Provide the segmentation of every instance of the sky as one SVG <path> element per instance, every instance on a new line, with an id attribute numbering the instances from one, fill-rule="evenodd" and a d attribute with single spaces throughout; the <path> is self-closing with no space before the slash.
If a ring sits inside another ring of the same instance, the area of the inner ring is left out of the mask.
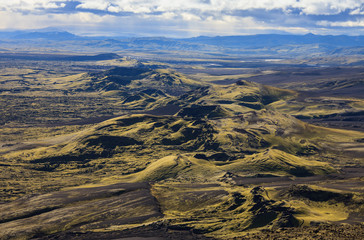
<path id="1" fill-rule="evenodd" d="M 94 36 L 98 35 L 111 36 L 155 36 L 178 37 L 239 35 L 245 35 L 269 33 L 281 33 L 304 34 L 310 33 L 326 35 L 336 35 L 340 34 L 355 35 L 364 35 L 364 0 L 76 0 L 0 0 L 0 30 L 27 30 L 48 28 L 62 30 L 85 36 Z"/>

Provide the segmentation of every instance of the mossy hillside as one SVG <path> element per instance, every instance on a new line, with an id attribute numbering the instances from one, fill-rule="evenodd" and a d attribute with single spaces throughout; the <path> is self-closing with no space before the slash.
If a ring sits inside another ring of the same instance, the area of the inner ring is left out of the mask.
<path id="1" fill-rule="evenodd" d="M 250 172 L 263 173 L 270 173 L 281 174 L 283 175 L 288 174 L 299 177 L 328 174 L 337 171 L 328 164 L 312 160 L 304 159 L 276 149 L 270 149 L 263 152 L 251 155 L 243 159 L 239 159 L 230 164 L 222 166 L 221 168 L 230 172 L 239 174 L 244 172 L 246 173 Z"/>
<path id="2" fill-rule="evenodd" d="M 16 214 L 24 215 L 28 212 L 34 215 L 1 224 L 2 236 L 8 236 L 12 234 L 27 237 L 72 229 L 73 227 L 78 226 L 84 231 L 91 231 L 104 232 L 142 226 L 162 221 L 169 229 L 190 230 L 197 234 L 202 234 L 219 239 L 230 239 L 234 237 L 242 237 L 248 233 L 257 232 L 263 229 L 277 230 L 281 227 L 290 227 L 308 225 L 312 222 L 324 222 L 345 220 L 348 216 L 348 211 L 353 212 L 351 208 L 357 206 L 361 202 L 342 202 L 350 195 L 327 189 L 297 187 L 280 189 L 256 187 L 242 187 L 200 182 L 196 183 L 172 181 L 158 182 L 151 186 L 151 195 L 147 190 L 149 184 L 142 183 L 138 185 L 121 183 L 112 185 L 98 184 L 94 186 L 87 185 L 21 200 L 2 206 L 5 215 L 11 218 L 14 214 L 13 208 L 17 209 Z M 305 193 L 314 191 L 323 192 L 332 199 L 319 199 L 319 201 L 312 199 Z M 176 156 L 164 158 L 163 162 L 176 161 Z M 44 213 L 38 213 L 37 207 L 43 206 Z M 41 228 L 36 225 L 40 222 L 44 223 Z"/>
<path id="3" fill-rule="evenodd" d="M 181 117 L 188 118 L 198 119 L 203 118 L 213 119 L 226 117 L 231 116 L 232 116 L 231 112 L 226 110 L 225 108 L 220 106 L 221 105 L 196 105 L 192 105 L 187 107 L 182 108 L 176 115 Z"/>
<path id="4" fill-rule="evenodd" d="M 164 213 L 170 224 L 173 229 L 187 229 L 192 228 L 195 233 L 203 233 L 211 237 L 216 237 L 219 239 L 230 239 L 234 237 L 242 237 L 249 233 L 255 232 L 265 229 L 277 230 L 281 227 L 292 227 L 305 226 L 321 222 L 332 222 L 345 220 L 349 216 L 348 212 L 355 212 L 352 207 L 359 207 L 360 201 L 352 201 L 342 202 L 351 194 L 343 193 L 337 193 L 336 190 L 328 189 L 313 189 L 317 192 L 322 191 L 328 196 L 333 196 L 332 200 L 324 199 L 316 200 L 298 196 L 297 189 L 285 188 L 278 190 L 274 188 L 250 187 L 219 186 L 208 184 L 201 184 L 197 189 L 191 185 L 169 182 L 166 184 L 155 184 L 153 187 L 153 193 L 161 204 Z"/>
<path id="5" fill-rule="evenodd" d="M 242 236 L 248 232 L 255 231 L 265 228 L 276 228 L 282 226 L 297 226 L 301 222 L 293 216 L 294 209 L 289 207 L 284 201 L 271 198 L 273 189 L 233 187 L 221 187 L 208 184 L 201 184 L 197 189 L 190 185 L 175 183 L 170 183 L 167 185 L 155 184 L 153 187 L 153 193 L 161 204 L 166 218 L 171 219 L 170 222 L 173 228 L 192 228 L 195 233 L 203 233 L 211 237 L 216 237 L 219 239 L 230 239 L 233 237 Z"/>
<path id="6" fill-rule="evenodd" d="M 63 164 L 78 164 L 81 166 L 90 163 L 98 162 L 97 159 L 114 158 L 123 159 L 122 161 L 131 163 L 137 159 L 146 164 L 151 161 L 150 157 L 158 159 L 175 153 L 208 148 L 213 143 L 212 134 L 214 130 L 211 125 L 205 121 L 187 120 L 177 117 L 159 117 L 148 115 L 136 115 L 128 117 L 123 117 L 107 121 L 86 131 L 81 132 L 71 141 L 55 145 L 51 147 L 46 147 L 5 155 L 9 159 L 19 159 L 21 158 L 29 163 L 41 166 L 49 166 L 51 170 L 59 167 Z"/>
<path id="7" fill-rule="evenodd" d="M 296 209 L 295 216 L 302 221 L 302 225 L 306 226 L 311 224 L 323 222 L 334 222 L 343 221 L 351 217 L 349 215 L 359 215 L 363 213 L 362 207 L 360 207 L 364 197 L 362 193 L 351 193 L 346 191 L 334 189 L 319 187 L 315 185 L 297 185 L 292 187 L 283 195 L 286 197 L 288 204 Z"/>
<path id="8" fill-rule="evenodd" d="M 154 70 L 146 67 L 116 67 L 109 70 L 93 73 L 88 73 L 56 79 L 54 81 L 55 87 L 64 88 L 62 89 L 77 92 L 81 91 L 92 92 L 106 92 L 116 90 L 120 90 L 126 92 L 151 89 L 159 90 L 170 95 L 180 95 L 185 92 L 193 90 L 194 88 L 204 85 L 196 81 L 192 80 L 181 74 L 172 70 L 162 69 L 158 69 Z"/>
<path id="9" fill-rule="evenodd" d="M 146 95 L 142 95 L 140 100 L 134 100 L 127 103 L 136 108 L 149 96 L 161 99 L 159 103 L 150 102 L 151 106 L 174 104 L 183 108 L 174 116 L 155 117 L 150 115 L 127 116 L 107 121 L 75 135 L 72 141 L 41 148 L 8 155 L 7 158 L 22 159 L 30 163 L 31 168 L 52 171 L 56 169 L 63 171 L 72 166 L 72 171 L 76 172 L 80 171 L 101 172 L 122 170 L 126 174 L 143 169 L 149 164 L 168 155 L 184 154 L 189 151 L 194 151 L 201 156 L 217 165 L 221 165 L 237 159 L 243 159 L 247 156 L 259 153 L 271 148 L 290 154 L 314 160 L 317 153 L 332 152 L 337 146 L 337 141 L 354 142 L 358 139 L 364 138 L 361 133 L 338 130 L 332 130 L 307 124 L 287 115 L 274 110 L 269 110 L 274 102 L 264 106 L 269 109 L 255 110 L 241 105 L 241 98 L 245 96 L 252 96 L 262 104 L 262 96 L 271 95 L 271 99 L 286 99 L 295 96 L 293 92 L 272 88 L 249 82 L 241 82 L 227 86 L 220 86 L 200 87 L 185 95 L 180 96 L 177 100 L 169 101 L 169 97 L 159 90 L 143 90 Z M 122 162 L 124 166 L 108 165 L 113 162 Z M 355 148 L 361 147 L 360 143 L 356 143 Z"/>
<path id="10" fill-rule="evenodd" d="M 137 173 L 131 175 L 126 178 L 126 181 L 134 181 L 139 182 L 150 181 L 155 182 L 170 178 L 176 178 L 179 173 L 192 164 L 189 161 L 184 159 L 180 156 L 175 156 L 171 155 L 173 156 L 168 156 L 160 159 L 154 162 L 149 165 L 143 170 Z"/>
<path id="11" fill-rule="evenodd" d="M 61 191 L 40 196 L 31 196 L 26 199 L 20 199 L 7 205 L 2 205 L 1 209 L 4 214 L 0 226 L 0 237 L 6 239 L 29 239 L 79 227 L 84 230 L 103 229 L 116 225 L 121 225 L 124 223 L 142 223 L 149 220 L 159 219 L 163 216 L 160 212 L 155 198 L 151 195 L 148 184 L 119 184 L 107 186 L 77 188 Z"/>
<path id="12" fill-rule="evenodd" d="M 299 169 L 308 174 L 322 174 L 332 172 L 331 168 L 324 164 L 319 164 L 311 157 L 307 159 L 304 154 L 300 157 L 291 156 L 292 152 L 296 153 L 311 146 L 313 151 L 308 153 L 308 156 L 320 151 L 317 138 L 312 139 L 300 137 L 299 121 L 265 110 L 258 112 L 251 112 L 236 118 L 230 117 L 212 120 L 199 120 L 174 116 L 131 115 L 108 120 L 88 130 L 82 131 L 71 140 L 50 147 L 46 147 L 5 155 L 9 159 L 20 159 L 31 168 L 49 171 L 66 171 L 70 167 L 74 172 L 87 170 L 100 173 L 110 171 L 107 175 L 117 171 L 126 175 L 142 170 L 146 172 L 132 178 L 136 181 L 149 180 L 159 180 L 174 177 L 174 173 L 169 174 L 168 171 L 180 172 L 179 176 L 186 178 L 193 175 L 200 176 L 198 168 L 203 169 L 207 172 L 224 173 L 220 171 L 228 171 L 229 165 L 238 164 L 243 174 L 249 170 L 258 173 L 263 170 L 267 172 L 279 172 L 279 174 L 300 175 Z M 172 161 L 157 160 L 170 155 L 174 156 L 182 155 L 187 159 L 177 164 Z M 149 179 L 143 175 L 151 175 L 155 169 L 162 177 Z M 281 126 L 295 131 L 279 132 Z M 202 174 L 200 179 L 208 179 L 207 174 Z M 218 170 L 217 166 L 223 166 L 227 168 Z M 256 163 L 252 164 L 252 159 L 256 159 Z M 119 161 L 122 165 L 114 165 Z M 189 171 L 181 171 L 186 167 Z"/>
<path id="13" fill-rule="evenodd" d="M 362 200 L 361 194 L 353 194 L 347 202 L 339 200 L 348 193 L 340 193 L 327 189 L 290 189 L 289 185 L 295 182 L 318 179 L 332 178 L 340 170 L 342 158 L 337 151 L 361 148 L 364 135 L 358 132 L 330 129 L 312 126 L 273 108 L 273 104 L 295 97 L 295 93 L 283 91 L 248 82 L 242 82 L 228 86 L 197 86 L 185 94 L 174 96 L 170 93 L 154 89 L 144 90 L 142 84 L 121 98 L 126 107 L 135 108 L 146 106 L 150 108 L 172 105 L 182 109 L 173 116 L 156 116 L 145 114 L 128 115 L 108 120 L 90 127 L 71 130 L 72 138 L 59 139 L 50 144 L 27 150 L 22 149 L 5 154 L 1 160 L 0 169 L 4 180 L 1 198 L 7 200 L 14 200 L 20 196 L 50 192 L 77 186 L 77 191 L 89 191 L 90 186 L 107 188 L 118 183 L 141 184 L 146 181 L 150 184 L 152 196 L 142 189 L 135 191 L 156 202 L 152 208 L 141 199 L 133 194 L 125 198 L 128 202 L 114 201 L 115 194 L 124 194 L 124 187 L 93 199 L 68 205 L 60 205 L 60 209 L 44 209 L 51 212 L 34 212 L 34 218 L 24 218 L 4 223 L 5 233 L 9 229 L 29 237 L 38 232 L 48 234 L 78 227 L 83 231 L 109 232 L 118 229 L 139 228 L 145 226 L 166 226 L 170 229 L 186 230 L 221 239 L 241 237 L 248 232 L 257 232 L 263 229 L 307 225 L 311 222 L 350 221 L 351 214 L 356 214 Z M 138 81 L 143 82 L 149 73 L 141 79 L 136 79 L 116 90 L 130 87 Z M 20 204 L 18 213 L 32 212 L 30 206 Z M 310 196 L 311 192 L 322 197 L 320 202 Z M 273 185 L 265 181 L 264 177 L 273 179 Z M 224 176 L 233 176 L 231 181 L 225 181 Z M 41 228 L 32 227 L 34 222 L 38 225 L 43 224 Z M 352 164 L 360 162 L 359 156 L 355 161 L 351 159 Z M 160 82 L 174 81 L 166 77 Z M 60 202 L 70 198 L 59 197 Z M 168 72 L 158 72 L 162 77 Z M 161 100 L 152 103 L 152 98 Z M 101 90 L 102 94 L 112 92 Z M 263 188 L 256 185 L 272 186 Z M 94 81 L 102 81 L 102 76 Z M 160 212 L 155 215 L 155 208 Z M 45 204 L 38 201 L 36 205 Z M 133 210 L 127 210 L 131 205 Z"/>
<path id="14" fill-rule="evenodd" d="M 294 91 L 285 90 L 261 85 L 256 83 L 245 81 L 240 81 L 234 84 L 224 86 L 218 85 L 211 85 L 208 87 L 203 87 L 186 94 L 179 97 L 176 103 L 186 107 L 187 104 L 212 105 L 218 105 L 222 107 L 232 114 L 236 115 L 244 113 L 248 111 L 264 109 L 270 104 L 281 99 L 290 99 L 297 95 Z"/>
<path id="15" fill-rule="evenodd" d="M 278 111 L 286 113 L 304 119 L 331 118 L 338 115 L 348 116 L 352 115 L 353 116 L 358 113 L 362 112 L 364 109 L 364 102 L 362 99 L 348 98 L 322 97 L 314 97 L 310 98 L 306 98 L 304 101 L 299 98 L 295 99 L 281 99 L 271 104 L 270 106 Z"/>
<path id="16" fill-rule="evenodd" d="M 339 227 L 339 223 L 363 223 L 362 169 L 364 134 L 359 132 L 329 129 L 304 123 L 291 116 L 330 120 L 332 116 L 343 122 L 360 115 L 364 105 L 362 100 L 347 98 L 312 96 L 238 80 L 249 77 L 240 73 L 250 72 L 254 75 L 266 73 L 249 69 L 227 69 L 225 64 L 235 61 L 214 56 L 209 60 L 188 61 L 204 71 L 219 74 L 238 73 L 234 76 L 223 75 L 208 80 L 223 80 L 221 84 L 239 81 L 232 85 L 213 85 L 210 81 L 198 82 L 172 70 L 154 69 L 173 65 L 156 63 L 142 64 L 136 61 L 114 60 L 94 63 L 83 68 L 79 64 L 68 71 L 66 62 L 60 69 L 48 66 L 43 69 L 9 69 L 1 73 L 3 123 L 10 124 L 1 131 L 4 146 L 0 160 L 0 188 L 1 210 L 0 239 L 15 235 L 26 239 L 39 237 L 71 239 L 79 237 L 104 239 L 115 238 L 151 237 L 175 239 L 186 239 L 189 234 L 195 238 L 210 237 L 220 239 L 251 238 L 245 234 L 267 234 L 266 238 L 285 238 L 283 232 L 292 231 L 290 227 L 321 224 L 316 228 L 304 228 L 302 238 L 310 238 L 313 230 L 318 238 L 332 236 L 322 232 L 325 222 Z M 139 57 L 164 57 L 166 52 L 129 53 Z M 181 54 L 174 52 L 176 66 L 189 71 L 179 63 Z M 179 233 L 182 238 L 164 237 L 173 232 Z M 124 116 L 93 125 L 105 119 L 120 115 Z M 104 71 L 98 71 L 106 66 L 121 66 Z M 346 87 L 353 88 L 347 84 L 340 84 L 332 90 Z M 11 128 L 18 123 L 30 129 Z M 208 65 L 217 61 L 222 65 L 215 68 Z M 35 124 L 51 128 L 33 128 Z M 75 74 L 89 70 L 94 73 Z M 78 127 L 72 124 L 91 124 Z M 131 113 L 143 113 L 140 115 L 124 115 Z M 300 81 L 304 85 L 310 81 Z"/>
<path id="17" fill-rule="evenodd" d="M 204 85 L 172 70 L 162 69 L 153 69 L 143 66 L 136 66 L 132 67 L 118 67 L 103 71 L 88 73 L 79 73 L 74 75 L 45 77 L 36 81 L 36 86 L 22 90 L 17 90 L 19 93 L 4 97 L 3 102 L 10 98 L 13 103 L 8 107 L 4 104 L 4 124 L 12 121 L 17 122 L 21 120 L 22 123 L 36 123 L 41 118 L 43 122 L 49 122 L 53 123 L 58 120 L 69 122 L 70 121 L 103 116 L 121 115 L 131 111 L 141 111 L 143 112 L 165 106 L 177 96 L 184 94 Z M 27 120 L 26 115 L 30 115 L 32 119 Z M 55 108 L 49 108 L 50 104 Z M 12 110 L 14 107 L 16 111 Z"/>
<path id="18" fill-rule="evenodd" d="M 318 143 L 321 135 L 317 132 L 325 131 L 321 129 L 320 131 L 290 116 L 269 110 L 262 110 L 258 111 L 249 111 L 236 117 L 216 119 L 211 121 L 217 129 L 221 130 L 215 134 L 217 142 L 219 142 L 221 148 L 228 149 L 237 153 L 250 152 L 255 152 L 269 148 L 276 148 L 292 154 L 307 155 L 311 155 L 319 151 L 320 148 Z"/>
<path id="19" fill-rule="evenodd" d="M 215 162 L 203 159 L 200 159 L 193 156 L 195 154 L 185 153 L 186 154 L 170 155 L 156 160 L 151 163 L 143 170 L 122 176 L 115 176 L 103 178 L 102 180 L 103 184 L 117 182 L 140 182 L 149 181 L 154 183 L 159 182 L 194 182 L 192 183 L 201 182 L 214 182 L 219 181 L 219 178 L 226 173 L 225 170 L 219 168 Z"/>
<path id="20" fill-rule="evenodd" d="M 24 124 L 39 124 L 39 119 L 42 123 L 57 124 L 78 121 L 95 122 L 92 118 L 116 116 L 132 112 L 137 113 L 144 113 L 154 109 L 153 114 L 165 114 L 160 110 L 170 105 L 177 109 L 187 107 L 192 105 L 217 106 L 222 109 L 222 115 L 237 115 L 248 111 L 266 108 L 269 102 L 274 102 L 280 99 L 288 99 L 294 96 L 294 92 L 276 89 L 245 81 L 227 86 L 212 85 L 193 80 L 175 71 L 167 69 L 154 69 L 143 66 L 136 66 L 132 67 L 119 67 L 108 70 L 91 73 L 80 73 L 74 75 L 46 77 L 40 81 L 37 88 L 25 89 L 16 94 L 4 98 L 3 123 Z M 211 116 L 221 116 L 220 109 L 217 114 Z M 13 104 L 8 105 L 7 100 Z"/>
<path id="21" fill-rule="evenodd" d="M 209 120 L 200 120 L 171 116 L 132 115 L 111 119 L 81 132 L 73 139 L 57 145 L 27 152 L 29 158 L 24 158 L 22 162 L 16 160 L 28 169 L 35 165 L 48 163 L 35 161 L 50 159 L 38 156 L 54 156 L 55 152 L 64 153 L 57 156 L 64 162 L 53 169 L 39 171 L 49 184 L 51 180 L 58 181 L 59 186 L 66 186 L 64 181 L 69 182 L 71 176 L 73 184 L 81 185 L 80 179 L 84 178 L 85 182 L 107 185 L 119 182 L 152 182 L 152 194 L 157 200 L 170 227 L 176 229 L 190 229 L 196 233 L 223 239 L 242 236 L 248 232 L 254 232 L 264 229 L 273 229 L 283 226 L 296 226 L 310 222 L 343 221 L 349 217 L 348 212 L 354 212 L 353 207 L 349 207 L 338 201 L 335 210 L 329 210 L 336 204 L 335 199 L 321 202 L 313 201 L 303 194 L 299 196 L 291 194 L 287 188 L 283 193 L 271 188 L 240 187 L 218 181 L 226 172 L 232 172 L 240 176 L 249 176 L 260 173 L 300 177 L 333 172 L 329 164 L 313 161 L 311 157 L 304 156 L 298 157 L 277 148 L 267 147 L 256 148 L 253 154 L 251 146 L 247 148 L 242 147 L 243 141 L 230 142 L 223 137 L 238 128 L 236 135 L 243 139 L 249 136 L 269 142 L 273 139 L 279 138 L 282 143 L 303 137 L 314 144 L 326 130 L 336 139 L 348 132 L 337 132 L 322 128 L 312 129 L 312 133 L 306 132 L 310 127 L 293 118 L 266 110 L 250 112 L 240 117 L 231 117 Z M 78 207 L 74 206 L 54 212 L 47 213 L 35 219 L 47 223 L 40 231 L 47 234 L 51 231 L 57 232 L 81 224 L 83 230 L 109 231 L 111 229 L 127 228 L 122 221 L 109 223 L 108 219 L 114 219 L 115 215 L 101 215 L 95 213 L 96 208 L 91 208 L 88 202 Z M 138 205 L 132 211 L 124 212 L 125 208 L 119 213 L 125 216 L 145 216 L 141 213 L 154 213 L 150 209 Z M 25 230 L 33 234 L 33 229 L 26 220 L 14 223 L 19 232 Z M 65 219 L 54 225 L 47 222 L 50 216 Z M 294 127 L 293 131 L 277 131 L 279 126 Z M 87 222 L 98 222 L 98 219 L 106 219 L 106 223 L 87 224 Z M 173 141 L 181 138 L 185 138 L 184 145 Z M 75 217 L 69 212 L 75 210 L 82 217 Z M 145 224 L 151 218 L 145 218 L 138 226 Z M 204 145 L 207 139 L 214 145 Z M 196 154 L 205 155 L 206 159 L 197 157 Z M 85 216 L 85 209 L 93 211 Z M 163 139 L 169 139 L 169 144 L 163 143 Z M 16 152 L 7 156 L 17 157 Z M 108 209 L 117 209 L 105 204 Z M 68 158 L 76 155 L 85 157 Z M 87 163 L 89 167 L 79 168 Z M 78 186 L 78 192 L 84 187 Z M 82 170 L 89 170 L 81 175 Z M 21 174 L 25 169 L 19 169 Z M 154 220 L 162 219 L 157 216 Z"/>

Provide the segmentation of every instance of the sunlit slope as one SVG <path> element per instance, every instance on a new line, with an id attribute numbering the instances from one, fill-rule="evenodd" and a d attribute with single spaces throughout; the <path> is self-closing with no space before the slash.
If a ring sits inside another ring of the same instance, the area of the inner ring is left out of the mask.
<path id="1" fill-rule="evenodd" d="M 32 95 L 42 97 L 46 96 L 48 101 L 52 101 L 52 97 L 56 97 L 67 100 L 70 99 L 77 99 L 87 105 L 91 104 L 85 100 L 94 98 L 97 102 L 96 107 L 104 110 L 109 109 L 114 111 L 112 113 L 123 111 L 146 111 L 166 105 L 171 99 L 191 91 L 197 88 L 206 85 L 190 79 L 182 74 L 170 69 L 154 69 L 141 64 L 136 66 L 115 67 L 104 71 L 85 73 L 56 78 L 42 79 L 42 84 L 35 88 L 29 89 L 29 93 L 22 93 L 20 94 Z M 70 109 L 68 115 L 79 115 L 76 110 Z M 80 109 L 83 113 L 82 115 L 88 117 L 88 113 L 84 110 L 85 107 Z M 54 105 L 60 104 L 58 99 L 54 99 Z M 104 101 L 106 106 L 101 106 Z M 100 115 L 95 112 L 94 116 Z"/>
<path id="2" fill-rule="evenodd" d="M 32 150 L 11 153 L 5 156 L 10 159 L 20 159 L 29 166 L 34 169 L 49 171 L 60 171 L 64 170 L 83 171 L 86 166 L 91 167 L 100 166 L 92 171 L 107 173 L 108 176 L 117 171 L 123 175 L 129 175 L 132 165 L 137 173 L 125 180 L 136 181 L 156 181 L 179 176 L 184 177 L 184 171 L 196 176 L 207 179 L 209 174 L 202 176 L 198 172 L 214 172 L 216 179 L 226 171 L 232 171 L 243 176 L 266 172 L 281 175 L 304 176 L 334 172 L 333 168 L 326 163 L 318 162 L 316 155 L 322 152 L 325 146 L 321 144 L 323 140 L 330 143 L 330 139 L 322 136 L 325 131 L 330 134 L 329 130 L 308 125 L 288 116 L 266 110 L 252 111 L 235 117 L 225 117 L 204 120 L 174 116 L 133 115 L 111 119 L 92 128 L 81 132 L 70 141 L 49 147 L 40 148 Z M 115 165 L 118 160 L 121 164 Z"/>
<path id="3" fill-rule="evenodd" d="M 161 204 L 166 218 L 170 219 L 171 228 L 192 229 L 196 233 L 202 233 L 220 239 L 231 239 L 235 237 L 247 237 L 246 233 L 258 232 L 263 229 L 278 230 L 282 227 L 286 228 L 307 226 L 325 222 L 344 222 L 352 217 L 348 216 L 363 213 L 360 203 L 364 197 L 362 193 L 351 193 L 330 189 L 326 189 L 305 185 L 275 188 L 253 187 L 246 187 L 207 185 L 191 185 L 176 183 L 168 184 L 154 184 L 153 192 Z"/>
<path id="4" fill-rule="evenodd" d="M 308 176 L 326 174 L 338 171 L 341 163 L 357 164 L 364 149 L 361 142 L 364 138 L 364 134 L 358 132 L 330 129 L 312 126 L 286 114 L 281 113 L 272 107 L 275 103 L 296 97 L 295 92 L 265 86 L 245 81 L 241 81 L 236 84 L 225 86 L 216 85 L 199 87 L 185 94 L 166 98 L 158 107 L 174 106 L 179 110 L 174 116 L 128 115 L 103 122 L 73 135 L 72 139 L 50 146 L 12 152 L 4 155 L 5 161 L 22 162 L 16 167 L 35 171 L 40 177 L 49 173 L 59 173 L 78 176 L 75 184 L 90 181 L 94 182 L 103 179 L 121 179 L 125 181 L 156 181 L 175 178 L 188 179 L 196 176 L 197 181 L 213 178 L 217 179 L 227 172 L 232 172 L 240 176 L 253 176 L 261 173 L 282 176 Z M 138 100 L 130 102 L 138 105 Z"/>
<path id="5" fill-rule="evenodd" d="M 116 67 L 109 70 L 92 73 L 87 73 L 49 80 L 54 84 L 53 88 L 67 91 L 71 93 L 86 92 L 98 92 L 109 95 L 114 94 L 128 94 L 124 97 L 128 97 L 133 96 L 132 93 L 146 92 L 147 91 L 158 90 L 163 93 L 173 96 L 180 95 L 197 87 L 202 85 L 199 82 L 192 80 L 181 74 L 172 70 L 162 69 L 153 69 L 143 66 L 137 67 Z"/>
<path id="6" fill-rule="evenodd" d="M 282 187 L 278 189 L 267 187 L 247 187 L 209 183 L 202 183 L 158 182 L 151 185 L 144 183 L 121 183 L 109 185 L 83 186 L 17 200 L 0 206 L 2 213 L 0 228 L 0 236 L 5 239 L 10 238 L 30 238 L 50 236 L 65 239 L 75 237 L 83 239 L 88 235 L 102 239 L 113 237 L 129 237 L 155 236 L 176 239 L 196 239 L 189 237 L 191 232 L 203 239 L 203 235 L 219 239 L 230 239 L 234 237 L 242 237 L 263 230 L 277 231 L 281 228 L 299 227 L 326 222 L 338 222 L 348 220 L 351 214 L 360 214 L 363 210 L 360 205 L 364 198 L 363 193 L 351 193 L 307 185 L 297 185 L 290 188 Z M 175 229 L 182 232 L 184 236 L 173 235 Z"/>
<path id="7" fill-rule="evenodd" d="M 156 180 L 172 178 L 177 174 L 158 173 L 155 178 L 146 176 L 153 176 L 152 171 L 174 171 L 179 173 L 183 170 L 206 162 L 210 163 L 200 169 L 213 167 L 213 172 L 229 171 L 237 166 L 235 170 L 240 169 L 237 174 L 243 175 L 264 172 L 281 175 L 304 176 L 334 172 L 333 168 L 326 163 L 322 162 L 320 154 L 329 154 L 339 140 L 354 143 L 362 138 L 361 133 L 351 132 L 342 132 L 313 126 L 300 121 L 286 114 L 273 110 L 272 105 L 280 101 L 296 97 L 295 92 L 244 81 L 235 84 L 224 86 L 212 85 L 198 88 L 180 96 L 167 99 L 161 106 L 175 106 L 181 110 L 173 116 L 135 115 L 124 116 L 106 121 L 76 134 L 72 140 L 57 145 L 26 151 L 11 153 L 5 157 L 20 159 L 35 169 L 46 171 L 70 170 L 75 173 L 87 169 L 98 172 L 104 172 L 109 176 L 118 171 L 123 175 L 143 171 L 140 176 L 133 175 L 129 181 Z M 191 86 L 195 83 L 179 79 L 179 84 Z M 102 72 L 105 76 L 109 78 L 111 73 Z M 138 100 L 130 102 L 138 106 Z M 174 155 L 180 161 L 172 160 Z"/>
<path id="8" fill-rule="evenodd" d="M 349 121 L 350 118 L 354 119 L 358 116 L 362 116 L 364 111 L 364 101 L 361 99 L 350 98 L 326 97 L 317 97 L 307 98 L 303 100 L 301 96 L 301 99 L 282 100 L 272 103 L 271 107 L 281 112 L 284 112 L 302 119 L 316 119 L 320 118 L 329 120 L 341 117 L 345 121 Z"/>
<path id="9" fill-rule="evenodd" d="M 250 110 L 259 110 L 269 108 L 270 104 L 280 100 L 292 99 L 298 94 L 293 91 L 280 89 L 242 80 L 237 83 L 225 86 L 217 85 L 212 85 L 200 88 L 179 97 L 177 101 L 172 101 L 172 103 L 179 104 L 185 107 L 187 104 L 202 105 L 218 105 L 234 115 L 240 114 Z"/>
<path id="10" fill-rule="evenodd" d="M 146 183 L 139 184 L 117 184 L 108 186 L 92 187 L 85 187 L 61 191 L 38 196 L 33 196 L 26 199 L 20 199 L 1 206 L 2 215 L 0 221 L 0 239 L 28 239 L 71 229 L 78 228 L 85 230 L 101 228 L 105 228 L 116 225 L 131 224 L 154 220 L 164 216 L 159 209 L 158 203 L 150 192 L 150 186 Z"/>

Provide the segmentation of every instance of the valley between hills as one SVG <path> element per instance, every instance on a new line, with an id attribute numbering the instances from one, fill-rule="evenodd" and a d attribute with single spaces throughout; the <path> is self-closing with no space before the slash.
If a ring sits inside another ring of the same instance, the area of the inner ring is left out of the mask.
<path id="1" fill-rule="evenodd" d="M 252 58 L 247 62 L 233 55 L 216 55 L 198 52 L 189 54 L 172 50 L 161 53 L 148 51 L 127 51 L 110 54 L 46 53 L 33 50 L 26 52 L 3 52 L 0 56 L 0 107 L 2 113 L 0 117 L 0 239 L 361 239 L 364 235 L 364 94 L 364 69 L 360 65 L 360 55 L 353 59 L 329 57 L 292 59 Z"/>

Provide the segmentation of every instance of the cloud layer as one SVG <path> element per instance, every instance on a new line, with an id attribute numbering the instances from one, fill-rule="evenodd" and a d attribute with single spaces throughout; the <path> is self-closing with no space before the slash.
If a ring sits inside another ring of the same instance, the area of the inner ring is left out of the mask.
<path id="1" fill-rule="evenodd" d="M 118 35 L 155 35 L 178 36 L 215 35 L 249 34 L 269 32 L 281 32 L 304 33 L 311 32 L 323 34 L 347 34 L 356 35 L 364 33 L 364 0 L 230 0 L 99 0 L 1 0 L 0 11 L 0 29 L 25 29 L 51 27 L 59 27 L 79 33 L 94 33 Z"/>

